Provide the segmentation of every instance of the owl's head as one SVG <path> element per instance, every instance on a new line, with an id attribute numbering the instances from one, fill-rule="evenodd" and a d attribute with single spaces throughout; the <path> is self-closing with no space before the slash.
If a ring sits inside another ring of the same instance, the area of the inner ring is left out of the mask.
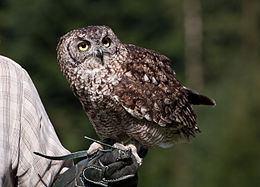
<path id="1" fill-rule="evenodd" d="M 60 65 L 63 72 L 66 72 L 66 68 L 74 68 L 82 64 L 86 64 L 91 66 L 104 65 L 112 55 L 117 53 L 119 48 L 120 42 L 112 30 L 112 29 L 106 26 L 90 26 L 72 31 L 61 37 L 57 47 L 57 51 L 58 61 Z"/>

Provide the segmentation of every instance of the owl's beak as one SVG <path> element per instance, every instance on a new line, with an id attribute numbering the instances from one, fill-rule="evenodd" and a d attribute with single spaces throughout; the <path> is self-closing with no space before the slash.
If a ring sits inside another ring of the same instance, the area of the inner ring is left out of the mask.
<path id="1" fill-rule="evenodd" d="M 98 48 L 96 52 L 96 56 L 101 59 L 102 62 L 103 60 L 103 50 L 100 48 Z"/>

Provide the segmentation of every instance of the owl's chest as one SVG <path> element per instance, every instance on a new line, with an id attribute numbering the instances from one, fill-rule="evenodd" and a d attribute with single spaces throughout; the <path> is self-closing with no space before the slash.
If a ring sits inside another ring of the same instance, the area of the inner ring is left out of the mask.
<path id="1" fill-rule="evenodd" d="M 78 71 L 75 77 L 76 77 L 74 81 L 72 81 L 72 87 L 74 91 L 82 103 L 83 102 L 88 102 L 88 103 L 93 105 L 98 104 L 100 104 L 107 101 L 107 98 L 111 97 L 111 93 L 112 93 L 115 86 L 120 82 L 121 78 L 121 73 L 112 69 L 106 68 L 97 68 L 97 69 Z"/>
<path id="2" fill-rule="evenodd" d="M 88 116 L 98 135 L 101 139 L 110 138 L 120 141 L 128 139 L 128 137 L 125 132 L 125 127 L 129 121 L 129 116 L 121 106 L 115 101 L 109 97 L 104 97 L 102 102 L 98 102 L 92 101 L 89 106 L 87 103 L 83 103 L 83 107 L 85 108 L 86 113 Z"/>

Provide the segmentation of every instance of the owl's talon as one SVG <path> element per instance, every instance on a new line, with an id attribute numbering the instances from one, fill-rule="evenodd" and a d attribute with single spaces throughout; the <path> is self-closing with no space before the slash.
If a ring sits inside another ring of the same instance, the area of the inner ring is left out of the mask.
<path id="1" fill-rule="evenodd" d="M 113 147 L 118 148 L 124 150 L 128 150 L 130 149 L 138 164 L 140 167 L 142 164 L 142 158 L 140 158 L 137 152 L 137 149 L 135 145 L 133 144 L 129 144 L 125 146 L 124 145 L 119 143 L 115 143 L 113 146 Z"/>
<path id="2" fill-rule="evenodd" d="M 138 155 L 136 146 L 133 144 L 129 144 L 125 146 L 127 149 L 131 149 L 131 151 L 135 158 L 139 166 L 143 165 L 142 164 L 142 158 Z"/>
<path id="3" fill-rule="evenodd" d="M 113 147 L 121 150 L 127 150 L 128 148 L 122 144 L 120 143 L 115 143 L 114 142 Z"/>
<path id="4" fill-rule="evenodd" d="M 90 146 L 88 150 L 87 149 L 87 154 L 90 155 L 92 155 L 97 152 L 101 150 L 103 150 L 103 146 L 102 145 L 95 142 L 93 142 Z"/>

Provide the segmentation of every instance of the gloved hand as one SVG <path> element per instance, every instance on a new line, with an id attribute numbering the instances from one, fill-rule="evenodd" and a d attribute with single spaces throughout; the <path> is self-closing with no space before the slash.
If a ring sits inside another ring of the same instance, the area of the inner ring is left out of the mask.
<path id="1" fill-rule="evenodd" d="M 132 155 L 131 150 L 123 150 L 115 149 L 108 152 L 99 151 L 93 155 L 89 158 L 81 161 L 74 166 L 68 170 L 57 179 L 53 186 L 55 187 L 62 186 L 74 187 L 75 186 L 89 186 L 87 187 L 104 186 L 113 187 L 117 186 L 132 187 L 136 187 L 138 180 L 137 175 L 138 165 L 134 156 Z"/>

